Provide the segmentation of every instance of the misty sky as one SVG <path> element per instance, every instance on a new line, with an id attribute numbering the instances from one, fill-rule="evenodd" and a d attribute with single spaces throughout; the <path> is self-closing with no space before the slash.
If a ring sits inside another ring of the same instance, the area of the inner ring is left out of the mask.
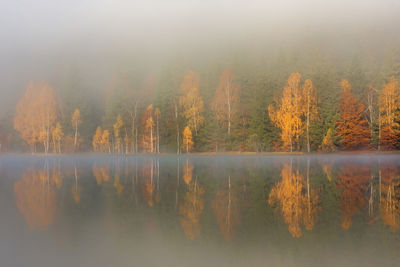
<path id="1" fill-rule="evenodd" d="M 133 51 L 159 58 L 175 53 L 176 50 L 197 47 L 207 47 L 222 43 L 229 44 L 238 40 L 245 44 L 261 39 L 265 42 L 284 41 L 290 36 L 304 37 L 317 35 L 327 31 L 338 32 L 372 28 L 376 30 L 399 26 L 400 0 L 338 0 L 334 1 L 306 0 L 301 1 L 291 0 L 270 1 L 252 0 L 243 1 L 227 0 L 218 1 L 204 0 L 200 1 L 180 0 L 165 1 L 159 0 L 134 1 L 124 0 L 94 0 L 1 0 L 0 5 L 0 34 L 1 38 L 0 61 L 0 105 L 13 103 L 16 96 L 13 92 L 20 95 L 28 81 L 38 79 L 55 80 L 72 64 L 83 62 L 87 71 L 92 69 L 87 77 L 93 77 L 107 72 L 122 60 L 129 60 L 129 56 Z"/>

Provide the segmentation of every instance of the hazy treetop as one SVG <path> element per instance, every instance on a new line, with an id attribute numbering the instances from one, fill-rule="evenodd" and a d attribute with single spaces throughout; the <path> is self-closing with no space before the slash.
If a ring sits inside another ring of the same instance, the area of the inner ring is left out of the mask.
<path id="1" fill-rule="evenodd" d="M 240 47 L 246 47 L 278 44 L 307 39 L 311 39 L 319 43 L 327 37 L 338 39 L 358 38 L 356 33 L 377 34 L 370 39 L 377 39 L 387 31 L 391 38 L 398 38 L 400 2 L 396 0 L 339 0 L 333 1 L 305 0 L 301 1 L 291 0 L 270 1 L 254 0 L 243 1 L 235 0 L 210 1 L 176 0 L 167 1 L 159 0 L 134 1 L 124 0 L 99 0 L 95 1 L 83 0 L 5 0 L 0 2 L 0 34 L 1 38 L 0 65 L 0 104 L 9 103 L 8 99 L 14 99 L 12 92 L 21 93 L 30 79 L 45 79 L 57 84 L 68 68 L 74 64 L 78 65 L 88 80 L 101 76 L 125 61 L 139 61 L 141 56 L 149 62 L 159 62 L 178 53 L 191 54 L 201 49 L 204 53 L 210 50 Z"/>

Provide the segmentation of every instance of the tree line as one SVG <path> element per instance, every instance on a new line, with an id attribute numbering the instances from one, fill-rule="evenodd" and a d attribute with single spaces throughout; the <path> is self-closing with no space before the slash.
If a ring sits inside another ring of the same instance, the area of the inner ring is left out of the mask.
<path id="1" fill-rule="evenodd" d="M 209 152 L 232 151 L 320 151 L 329 152 L 339 150 L 391 150 L 398 149 L 400 144 L 400 89 L 397 78 L 393 77 L 379 89 L 367 84 L 365 89 L 366 101 L 361 100 L 355 96 L 350 83 L 346 78 L 340 81 L 339 111 L 334 122 L 320 133 L 319 142 L 314 139 L 324 118 L 321 112 L 321 103 L 320 92 L 311 79 L 303 79 L 301 73 L 295 72 L 290 74 L 284 86 L 278 90 L 270 104 L 262 106 L 258 112 L 250 105 L 257 104 L 248 100 L 247 92 L 242 89 L 242 85 L 231 70 L 227 69 L 222 72 L 212 95 L 206 101 L 200 90 L 200 77 L 195 71 L 189 71 L 182 77 L 179 88 L 174 91 L 166 91 L 168 99 L 155 100 L 151 95 L 154 87 L 151 80 L 140 90 L 132 90 L 126 77 L 121 79 L 109 89 L 110 96 L 105 97 L 105 113 L 100 124 L 83 139 L 81 133 L 93 118 L 87 116 L 83 118 L 78 106 L 71 109 L 70 115 L 60 113 L 60 98 L 49 84 L 43 81 L 29 83 L 24 94 L 17 104 L 14 119 L 14 127 L 31 152 L 57 153 L 87 151 L 122 154 L 174 152 L 178 154 L 199 151 Z M 268 133 L 271 137 L 267 147 L 263 139 Z M 125 94 L 115 98 L 122 87 Z M 262 126 L 261 133 L 255 133 L 255 128 Z M 254 120 L 262 115 L 262 121 Z M 65 127 L 66 116 L 69 126 Z M 255 123 L 264 124 L 254 127 Z"/>

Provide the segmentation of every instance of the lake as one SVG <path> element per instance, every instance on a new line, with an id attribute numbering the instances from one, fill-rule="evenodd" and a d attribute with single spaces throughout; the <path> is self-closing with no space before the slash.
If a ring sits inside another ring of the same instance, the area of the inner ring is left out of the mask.
<path id="1" fill-rule="evenodd" d="M 0 266 L 236 266 L 400 266 L 400 181 L 399 177 L 400 155 L 392 154 L 319 155 L 207 156 L 126 156 L 68 156 L 52 157 L 5 155 L 0 157 Z"/>

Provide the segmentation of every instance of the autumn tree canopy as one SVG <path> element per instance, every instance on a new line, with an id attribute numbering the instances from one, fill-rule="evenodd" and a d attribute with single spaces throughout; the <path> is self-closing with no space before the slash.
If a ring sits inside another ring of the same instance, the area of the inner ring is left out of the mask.
<path id="1" fill-rule="evenodd" d="M 183 115 L 187 121 L 187 124 L 191 131 L 193 131 L 196 136 L 200 128 L 204 123 L 204 119 L 203 115 L 204 109 L 204 105 L 203 100 L 200 94 L 199 87 L 199 76 L 191 70 L 184 78 L 180 88 L 182 96 L 179 99 L 179 103 L 183 110 Z"/>
<path id="2" fill-rule="evenodd" d="M 18 103 L 16 114 L 14 118 L 14 128 L 20 133 L 22 138 L 31 148 L 32 152 L 36 151 L 37 144 L 43 144 L 43 149 L 46 154 L 49 150 L 51 142 L 51 136 L 52 130 L 55 126 L 57 119 L 57 104 L 54 89 L 44 82 L 43 81 L 37 82 L 32 81 L 28 85 L 24 95 Z"/>
<path id="3" fill-rule="evenodd" d="M 340 137 L 342 142 L 342 147 L 347 150 L 351 150 L 363 148 L 368 148 L 370 144 L 370 132 L 367 119 L 366 119 L 364 114 L 365 110 L 365 106 L 355 97 L 351 91 L 351 87 L 350 83 L 346 80 L 342 80 L 341 84 L 342 88 L 342 92 L 340 100 L 340 120 L 336 122 L 337 128 L 337 133 Z"/>
<path id="4" fill-rule="evenodd" d="M 286 85 L 283 89 L 281 98 L 275 99 L 275 105 L 269 105 L 268 108 L 269 115 L 274 124 L 281 130 L 282 149 L 293 151 L 295 143 L 299 147 L 299 138 L 303 133 L 305 128 L 307 136 L 307 151 L 310 152 L 310 134 L 309 134 L 311 122 L 317 119 L 318 112 L 317 108 L 318 100 L 316 96 L 316 90 L 311 80 L 306 80 L 302 86 L 301 83 L 301 77 L 300 73 L 292 73 L 289 78 Z"/>
<path id="5" fill-rule="evenodd" d="M 386 149 L 393 149 L 399 147 L 400 131 L 400 88 L 396 79 L 393 76 L 388 83 L 384 85 L 381 91 L 379 98 L 379 137 L 381 146 Z"/>

